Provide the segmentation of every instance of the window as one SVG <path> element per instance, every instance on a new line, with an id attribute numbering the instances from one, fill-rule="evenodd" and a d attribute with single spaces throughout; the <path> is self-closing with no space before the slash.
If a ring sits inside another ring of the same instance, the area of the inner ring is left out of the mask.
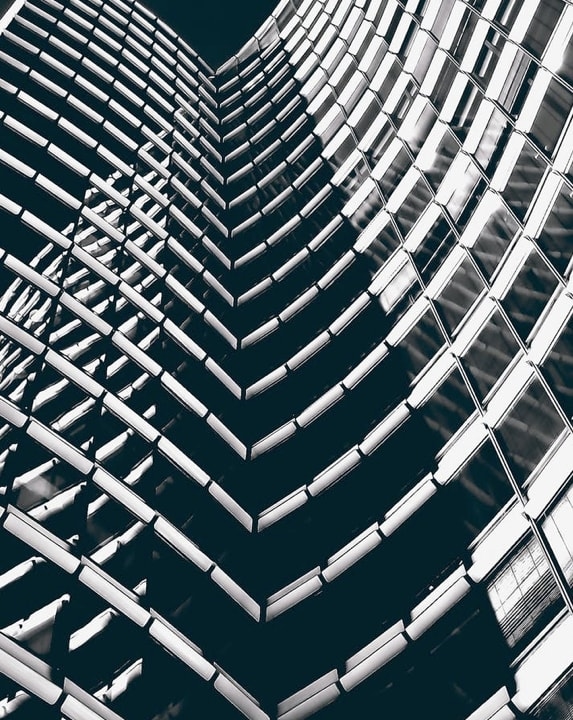
<path id="1" fill-rule="evenodd" d="M 466 258 L 461 264 L 439 296 L 434 300 L 448 331 L 452 333 L 465 316 L 475 300 L 484 289 L 483 283 L 469 258 Z"/>
<path id="2" fill-rule="evenodd" d="M 454 136 L 449 129 L 445 129 L 442 137 L 433 152 L 431 162 L 424 162 L 423 170 L 431 185 L 434 189 L 438 188 L 442 181 L 451 164 L 453 159 L 460 149 L 459 145 Z M 435 126 L 441 128 L 446 126 Z"/>
<path id="3" fill-rule="evenodd" d="M 573 673 L 569 672 L 566 676 L 559 681 L 545 696 L 537 705 L 535 709 L 530 711 L 532 716 L 537 720 L 573 720 Z"/>
<path id="4" fill-rule="evenodd" d="M 498 101 L 502 106 L 513 118 L 517 118 L 522 107 L 525 98 L 531 86 L 533 78 L 538 70 L 538 65 L 527 55 L 520 48 L 516 48 L 515 53 L 515 57 L 499 94 Z"/>
<path id="5" fill-rule="evenodd" d="M 478 14 L 466 8 L 461 21 L 458 26 L 456 34 L 449 50 L 460 64 L 473 36 L 479 18 Z"/>
<path id="6" fill-rule="evenodd" d="M 548 165 L 538 151 L 525 142 L 509 178 L 505 189 L 502 194 L 510 207 L 519 219 L 523 220 L 530 206 L 533 197 Z"/>
<path id="7" fill-rule="evenodd" d="M 494 71 L 505 43 L 503 36 L 493 28 L 489 28 L 483 46 L 479 54 L 475 64 L 475 68 L 472 74 L 482 88 L 485 89 Z"/>
<path id="8" fill-rule="evenodd" d="M 488 595 L 501 630 L 509 646 L 518 650 L 526 644 L 558 611 L 564 605 L 541 547 L 536 539 L 532 539 L 522 548 L 514 553 L 488 586 Z"/>
<path id="9" fill-rule="evenodd" d="M 423 242 L 417 249 L 414 254 L 414 259 L 415 263 L 418 268 L 423 281 L 427 285 L 441 265 L 447 255 L 456 243 L 456 237 L 445 218 L 441 215 L 427 234 Z"/>
<path id="10" fill-rule="evenodd" d="M 475 159 L 486 172 L 492 165 L 492 171 L 496 167 L 498 159 L 506 144 L 509 134 L 509 124 L 503 114 L 498 110 L 494 109 L 480 139 L 474 154 Z"/>
<path id="11" fill-rule="evenodd" d="M 515 356 L 519 348 L 516 340 L 499 312 L 495 312 L 461 359 L 464 368 L 472 380 L 478 397 L 483 401 Z"/>
<path id="12" fill-rule="evenodd" d="M 426 311 L 419 320 L 415 323 L 410 331 L 398 346 L 401 354 L 400 359 L 407 371 L 409 380 L 413 380 L 445 343 L 445 339 L 435 315 L 429 306 Z"/>
<path id="13" fill-rule="evenodd" d="M 535 140 L 539 147 L 545 151 L 549 157 L 553 154 L 560 136 L 573 104 L 573 92 L 569 91 L 558 79 L 551 79 L 541 105 L 538 111 L 530 131 L 531 137 Z"/>
<path id="14" fill-rule="evenodd" d="M 564 182 L 540 233 L 538 240 L 539 245 L 543 250 L 546 256 L 560 273 L 565 276 L 570 264 L 572 252 L 573 204 L 573 192 L 568 184 Z"/>
<path id="15" fill-rule="evenodd" d="M 547 264 L 537 252 L 533 251 L 529 255 L 523 266 L 512 284 L 502 304 L 509 316 L 514 326 L 522 338 L 526 340 L 554 292 L 558 284 L 557 277 Z"/>
<path id="16" fill-rule="evenodd" d="M 494 20 L 509 32 L 511 29 L 521 7 L 521 4 L 519 0 L 503 0 L 500 4 L 495 15 Z"/>
<path id="17" fill-rule="evenodd" d="M 564 423 L 555 406 L 539 381 L 535 379 L 519 399 L 504 419 L 496 432 L 509 464 L 518 483 L 523 486 L 532 472 L 560 435 L 564 428 Z"/>
<path id="18" fill-rule="evenodd" d="M 486 526 L 513 496 L 513 490 L 491 443 L 487 440 L 462 468 L 447 487 L 458 497 L 459 509 L 459 514 L 468 534 L 468 542 L 472 541 Z"/>
<path id="19" fill-rule="evenodd" d="M 573 585 L 573 487 L 571 486 L 565 495 L 550 512 L 548 517 L 543 523 L 543 530 L 569 585 Z"/>
<path id="20" fill-rule="evenodd" d="M 565 3 L 561 0 L 544 0 L 538 4 L 523 40 L 523 45 L 535 55 L 540 58 L 543 53 L 551 35 L 556 25 Z"/>
<path id="21" fill-rule="evenodd" d="M 452 436 L 474 411 L 475 407 L 459 370 L 455 369 L 437 389 L 421 410 L 423 417 L 438 441 L 438 447 L 449 441 Z"/>
<path id="22" fill-rule="evenodd" d="M 501 259 L 509 246 L 518 229 L 518 225 L 506 208 L 503 204 L 499 209 L 495 209 L 485 224 L 471 250 L 472 254 L 475 258 L 479 267 L 489 281 L 498 267 Z"/>
<path id="23" fill-rule="evenodd" d="M 559 338 L 543 364 L 544 373 L 551 387 L 565 411 L 569 416 L 573 415 L 573 325 L 570 320 L 563 330 Z"/>

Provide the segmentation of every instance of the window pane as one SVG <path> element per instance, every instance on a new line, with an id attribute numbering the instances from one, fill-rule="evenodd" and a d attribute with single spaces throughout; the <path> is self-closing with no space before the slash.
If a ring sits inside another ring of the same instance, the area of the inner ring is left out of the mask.
<path id="1" fill-rule="evenodd" d="M 573 93 L 569 90 L 557 79 L 552 79 L 548 87 L 531 129 L 530 134 L 536 142 L 548 155 L 552 155 L 573 105 Z"/>
<path id="2" fill-rule="evenodd" d="M 538 380 L 534 380 L 504 420 L 497 431 L 501 444 L 511 468 L 517 481 L 522 485 L 547 452 L 564 428 L 564 424 L 554 405 Z"/>
<path id="3" fill-rule="evenodd" d="M 546 378 L 562 407 L 569 416 L 573 415 L 573 322 L 570 320 L 562 331 L 559 338 L 543 364 Z"/>
<path id="4" fill-rule="evenodd" d="M 539 58 L 540 58 L 555 27 L 564 6 L 563 0 L 543 0 L 538 5 L 523 40 L 523 45 Z"/>
<path id="5" fill-rule="evenodd" d="M 559 501 L 543 524 L 543 529 L 550 544 L 557 560 L 569 584 L 573 585 L 573 487 L 568 490 L 564 497 Z"/>
<path id="6" fill-rule="evenodd" d="M 488 587 L 488 594 L 505 639 L 510 647 L 520 649 L 564 606 L 559 591 L 549 569 L 548 564 L 537 540 L 533 539 L 524 547 L 513 555 L 507 563 L 497 574 Z"/>
<path id="7" fill-rule="evenodd" d="M 469 258 L 464 260 L 440 295 L 436 298 L 435 302 L 449 332 L 453 332 L 461 320 L 466 316 L 467 312 L 480 293 L 484 290 L 484 285 Z"/>
<path id="8" fill-rule="evenodd" d="M 493 213 L 484 226 L 477 239 L 471 251 L 487 280 L 489 280 L 498 267 L 500 262 L 519 226 L 507 209 L 503 205 Z"/>
<path id="9" fill-rule="evenodd" d="M 564 276 L 570 263 L 573 246 L 572 239 L 573 217 L 573 193 L 567 184 L 563 183 L 549 215 L 538 238 L 538 243 L 554 266 Z"/>
<path id="10" fill-rule="evenodd" d="M 518 351 L 519 347 L 508 326 L 500 314 L 496 311 L 474 341 L 462 359 L 462 363 L 468 374 L 473 381 L 479 398 L 483 400 L 500 377 Z"/>
<path id="11" fill-rule="evenodd" d="M 530 206 L 531 201 L 547 166 L 540 153 L 525 142 L 522 150 L 511 173 L 505 189 L 502 194 L 507 203 L 521 221 L 523 220 Z"/>
<path id="12" fill-rule="evenodd" d="M 458 497 L 459 511 L 468 534 L 468 543 L 474 539 L 496 515 L 499 510 L 513 497 L 513 490 L 491 443 L 488 441 L 477 451 L 458 473 L 453 482 L 448 485 Z"/>
<path id="13" fill-rule="evenodd" d="M 514 281 L 502 304 L 509 316 L 514 326 L 522 338 L 526 340 L 558 284 L 557 278 L 537 252 L 532 252 Z"/>

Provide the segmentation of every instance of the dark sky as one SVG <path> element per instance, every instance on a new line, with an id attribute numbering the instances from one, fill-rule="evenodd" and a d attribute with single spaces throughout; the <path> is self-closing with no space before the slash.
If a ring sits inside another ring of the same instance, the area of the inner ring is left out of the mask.
<path id="1" fill-rule="evenodd" d="M 143 4 L 173 27 L 212 67 L 216 68 L 233 54 L 248 40 L 277 5 L 279 0 L 143 0 Z"/>

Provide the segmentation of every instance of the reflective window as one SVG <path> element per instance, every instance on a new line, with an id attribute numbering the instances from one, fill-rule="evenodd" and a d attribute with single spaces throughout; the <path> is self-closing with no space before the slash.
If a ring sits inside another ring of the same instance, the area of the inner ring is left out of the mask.
<path id="1" fill-rule="evenodd" d="M 450 47 L 450 51 L 459 64 L 463 59 L 465 53 L 473 36 L 479 17 L 478 13 L 471 11 L 468 7 L 464 11 L 462 19 L 459 25 L 453 41 Z"/>
<path id="2" fill-rule="evenodd" d="M 402 146 L 388 169 L 383 175 L 379 182 L 385 195 L 388 197 L 394 190 L 409 168 L 411 164 L 411 159 L 406 148 Z"/>
<path id="3" fill-rule="evenodd" d="M 415 67 L 412 71 L 412 74 L 418 83 L 422 82 L 427 72 L 437 47 L 437 43 L 431 37 L 427 36 Z"/>
<path id="4" fill-rule="evenodd" d="M 474 411 L 475 406 L 459 371 L 454 369 L 426 403 L 421 410 L 424 419 L 433 432 L 435 437 L 441 438 L 441 444 L 448 441 L 452 436 Z"/>
<path id="5" fill-rule="evenodd" d="M 460 508 L 459 512 L 469 536 L 469 542 L 477 536 L 513 496 L 513 490 L 491 443 L 487 440 L 462 468 L 448 486 L 456 495 Z"/>
<path id="6" fill-rule="evenodd" d="M 505 40 L 502 35 L 493 28 L 489 28 L 486 37 L 475 64 L 472 74 L 484 91 L 494 71 L 498 60 L 505 44 Z"/>
<path id="7" fill-rule="evenodd" d="M 450 130 L 446 130 L 443 135 L 433 154 L 432 163 L 428 163 L 422 168 L 431 185 L 434 189 L 438 188 L 451 164 L 452 160 L 459 151 L 460 147 L 458 142 L 453 135 Z"/>
<path id="8" fill-rule="evenodd" d="M 452 333 L 460 322 L 464 319 L 469 309 L 478 296 L 484 289 L 483 283 L 469 258 L 467 258 L 461 264 L 435 301 L 436 305 L 449 332 Z"/>
<path id="9" fill-rule="evenodd" d="M 510 31 L 522 5 L 520 0 L 502 0 L 498 7 L 494 17 L 495 21 L 509 32 Z"/>
<path id="10" fill-rule="evenodd" d="M 500 313 L 496 311 L 488 321 L 462 358 L 462 363 L 473 383 L 478 396 L 482 401 L 486 397 L 518 351 L 519 347 L 509 328 Z"/>
<path id="11" fill-rule="evenodd" d="M 417 322 L 399 346 L 410 380 L 414 378 L 445 343 L 445 339 L 437 318 L 432 310 L 428 309 Z"/>
<path id="12" fill-rule="evenodd" d="M 505 189 L 502 194 L 509 206 L 521 221 L 523 220 L 530 206 L 531 200 L 547 167 L 547 163 L 538 151 L 525 142 L 509 178 Z"/>
<path id="13" fill-rule="evenodd" d="M 565 4 L 563 0 L 542 0 L 537 6 L 523 40 L 523 45 L 540 59 L 560 16 Z"/>
<path id="14" fill-rule="evenodd" d="M 545 556 L 537 540 L 533 539 L 513 555 L 488 586 L 488 595 L 503 634 L 510 647 L 520 647 L 546 624 L 551 617 L 555 615 L 563 604 L 558 589 L 551 573 Z"/>
<path id="15" fill-rule="evenodd" d="M 573 104 L 573 92 L 565 87 L 558 79 L 551 79 L 548 88 L 530 131 L 530 135 L 545 152 L 550 157 L 553 153 Z"/>
<path id="16" fill-rule="evenodd" d="M 479 107 L 483 98 L 482 92 L 468 78 L 462 95 L 450 124 L 452 129 L 462 142 L 464 140 L 469 129 L 474 120 Z"/>
<path id="17" fill-rule="evenodd" d="M 548 355 L 543 364 L 545 375 L 553 391 L 564 409 L 569 416 L 573 416 L 573 324 L 570 320 L 563 329 L 557 341 Z"/>
<path id="18" fill-rule="evenodd" d="M 547 257 L 553 265 L 562 275 L 566 275 L 569 267 L 573 250 L 573 192 L 568 184 L 564 182 L 539 235 L 538 242 Z"/>
<path id="19" fill-rule="evenodd" d="M 539 381 L 535 379 L 519 399 L 496 431 L 499 435 L 501 443 L 517 482 L 523 485 L 527 479 L 564 429 L 564 423 L 555 406 Z"/>
<path id="20" fill-rule="evenodd" d="M 573 586 L 573 488 L 570 488 L 567 492 L 551 511 L 542 526 L 543 530 L 568 583 Z"/>
<path id="21" fill-rule="evenodd" d="M 535 75 L 538 69 L 538 65 L 524 52 L 519 48 L 517 48 L 515 57 L 505 80 L 499 94 L 498 101 L 505 110 L 509 114 L 515 119 L 519 114 L 523 106 L 524 101 L 528 93 Z"/>
<path id="22" fill-rule="evenodd" d="M 571 85 L 573 85 L 573 33 L 571 33 L 561 56 L 558 61 L 556 71 L 558 75 L 564 79 Z"/>
<path id="23" fill-rule="evenodd" d="M 454 62 L 448 57 L 446 57 L 436 84 L 431 93 L 431 100 L 439 112 L 442 108 L 451 88 L 455 78 L 458 73 L 458 68 Z"/>
<path id="24" fill-rule="evenodd" d="M 485 224 L 473 246 L 471 252 L 485 276 L 489 280 L 498 267 L 501 259 L 508 248 L 519 227 L 517 223 L 504 205 L 494 211 Z"/>
<path id="25" fill-rule="evenodd" d="M 456 237 L 449 224 L 442 215 L 434 224 L 426 236 L 422 243 L 413 254 L 414 260 L 420 272 L 423 282 L 427 285 L 441 265 L 447 255 L 456 243 Z"/>
<path id="26" fill-rule="evenodd" d="M 526 340 L 549 300 L 558 285 L 558 279 L 548 265 L 536 251 L 531 252 L 522 268 L 512 284 L 502 303 L 516 329 L 522 338 Z"/>
<path id="27" fill-rule="evenodd" d="M 535 708 L 530 711 L 532 716 L 536 720 L 571 720 L 571 710 L 573 707 L 573 673 L 567 672 L 564 677 L 547 692 Z"/>
<path id="28" fill-rule="evenodd" d="M 396 213 L 395 217 L 397 225 L 404 236 L 407 235 L 426 207 L 429 203 L 432 197 L 431 193 L 424 179 L 420 177 L 414 185 L 405 201 Z"/>
<path id="29" fill-rule="evenodd" d="M 510 133 L 510 124 L 500 110 L 494 109 L 476 149 L 474 155 L 475 159 L 486 172 L 491 168 L 491 172 L 495 170 L 498 161 L 502 153 Z"/>

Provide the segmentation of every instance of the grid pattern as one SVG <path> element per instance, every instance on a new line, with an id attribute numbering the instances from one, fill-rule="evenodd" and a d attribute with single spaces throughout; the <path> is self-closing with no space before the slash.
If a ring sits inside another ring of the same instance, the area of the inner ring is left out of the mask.
<path id="1" fill-rule="evenodd" d="M 446 719 L 549 717 L 568 706 L 573 644 L 571 475 L 573 471 L 571 376 L 573 301 L 569 228 L 573 204 L 573 6 L 559 0 L 407 0 L 284 0 L 241 52 L 214 72 L 165 24 L 138 3 L 121 0 L 17 0 L 2 21 L 0 40 L 0 208 L 4 230 L 0 262 L 0 547 L 0 706 L 5 717 L 125 718 L 228 717 L 341 720 L 381 712 L 414 719 L 435 706 Z"/>

